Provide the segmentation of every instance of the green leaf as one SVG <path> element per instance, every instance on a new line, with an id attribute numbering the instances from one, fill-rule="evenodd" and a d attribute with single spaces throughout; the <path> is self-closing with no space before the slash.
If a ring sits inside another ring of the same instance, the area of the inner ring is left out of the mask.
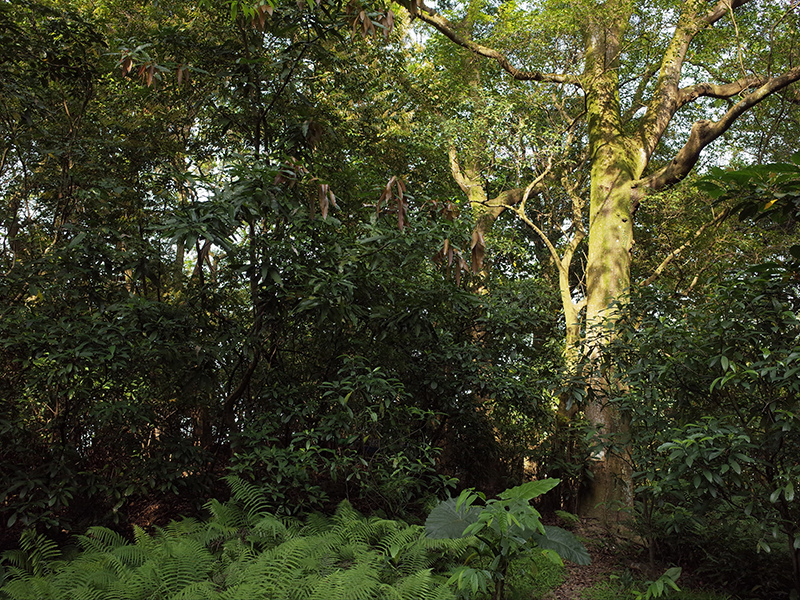
<path id="1" fill-rule="evenodd" d="M 425 525 L 426 536 L 432 539 L 454 539 L 463 537 L 465 529 L 470 525 L 477 522 L 481 509 L 473 506 L 462 506 L 457 509 L 457 498 L 451 498 L 442 502 L 430 512 L 426 520 Z"/>
<path id="2" fill-rule="evenodd" d="M 548 492 L 560 483 L 560 479 L 543 479 L 545 480 L 532 481 L 506 490 L 497 495 L 501 498 L 508 500 L 518 499 L 519 500 L 530 500 Z"/>
<path id="3" fill-rule="evenodd" d="M 555 551 L 551 549 L 542 549 L 541 551 L 542 555 L 546 557 L 550 561 L 554 564 L 559 566 L 563 566 L 563 561 L 560 555 Z"/>
<path id="4" fill-rule="evenodd" d="M 699 190 L 704 192 L 713 198 L 716 199 L 722 196 L 727 190 L 722 186 L 712 181 L 707 179 L 696 182 L 696 186 Z"/>
<path id="5" fill-rule="evenodd" d="M 579 565 L 587 565 L 591 563 L 591 559 L 584 545 L 570 532 L 559 527 L 551 526 L 544 526 L 545 534 L 534 533 L 531 538 L 538 546 L 544 550 L 550 550 L 555 551 L 558 555 L 564 559 Z"/>
<path id="6" fill-rule="evenodd" d="M 784 491 L 784 496 L 786 500 L 790 502 L 793 501 L 794 495 L 794 486 L 792 482 L 790 482 L 785 486 Z"/>

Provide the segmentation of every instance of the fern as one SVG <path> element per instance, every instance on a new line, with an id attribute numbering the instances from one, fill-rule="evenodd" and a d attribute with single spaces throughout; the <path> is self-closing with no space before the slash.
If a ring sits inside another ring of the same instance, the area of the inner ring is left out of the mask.
<path id="1" fill-rule="evenodd" d="M 20 540 L 20 550 L 7 551 L 3 555 L 3 559 L 11 563 L 17 570 L 11 572 L 21 575 L 26 572 L 33 576 L 41 576 L 51 568 L 51 563 L 62 557 L 56 543 L 32 530 L 27 530 L 22 533 Z"/>
<path id="2" fill-rule="evenodd" d="M 428 569 L 433 562 L 434 557 L 430 555 L 422 542 L 424 530 L 421 526 L 409 526 L 403 529 L 397 529 L 389 532 L 380 543 L 379 546 L 399 575 L 403 576 Z"/>
<path id="3" fill-rule="evenodd" d="M 301 531 L 306 535 L 316 535 L 329 530 L 332 526 L 332 520 L 328 517 L 319 513 L 312 513 L 307 517 L 306 522 Z"/>
<path id="4" fill-rule="evenodd" d="M 215 588 L 209 581 L 201 581 L 187 586 L 177 593 L 171 596 L 170 595 L 170 600 L 214 600 L 218 598 Z"/>
<path id="5" fill-rule="evenodd" d="M 22 537 L 20 550 L 4 554 L 8 576 L 0 592 L 12 600 L 449 600 L 454 597 L 442 574 L 463 550 L 462 540 L 429 540 L 423 536 L 423 528 L 398 521 L 364 517 L 343 501 L 333 516 L 311 515 L 303 523 L 279 518 L 264 511 L 267 504 L 252 485 L 231 478 L 234 499 L 227 503 L 209 502 L 210 519 L 206 522 L 184 519 L 150 533 L 135 527 L 132 543 L 109 529 L 95 526 L 77 539 L 81 550 L 72 560 L 66 560 L 53 542 L 31 532 Z"/>
<path id="6" fill-rule="evenodd" d="M 452 592 L 445 586 L 441 585 L 444 578 L 438 577 L 433 574 L 429 568 L 425 570 L 418 571 L 399 580 L 395 584 L 392 588 L 394 595 L 386 597 L 396 598 L 399 600 L 415 600 L 418 598 L 429 598 L 432 600 L 443 600 L 452 598 Z"/>
<path id="7" fill-rule="evenodd" d="M 118 533 L 104 527 L 95 526 L 88 529 L 85 535 L 78 536 L 78 542 L 81 548 L 85 551 L 106 552 L 127 545 L 128 541 Z"/>
<path id="8" fill-rule="evenodd" d="M 352 568 L 335 571 L 320 580 L 314 587 L 307 596 L 308 600 L 329 600 L 334 597 L 343 600 L 373 600 L 380 585 L 377 572 L 376 565 L 373 558 L 373 561 L 359 563 Z"/>
<path id="9" fill-rule="evenodd" d="M 250 518 L 270 513 L 271 504 L 265 498 L 263 492 L 259 487 L 236 476 L 231 475 L 224 478 L 231 488 L 233 499 L 242 505 L 247 512 L 247 516 Z"/>
<path id="10" fill-rule="evenodd" d="M 14 579 L 3 586 L 2 591 L 14 600 L 60 600 L 60 591 L 50 580 L 40 577 L 31 577 L 21 578 Z"/>

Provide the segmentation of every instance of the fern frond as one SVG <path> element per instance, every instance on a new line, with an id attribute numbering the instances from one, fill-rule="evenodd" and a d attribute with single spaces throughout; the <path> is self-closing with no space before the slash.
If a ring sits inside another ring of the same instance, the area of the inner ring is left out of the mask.
<path id="1" fill-rule="evenodd" d="M 7 583 L 0 589 L 6 596 L 10 600 L 64 600 L 62 591 L 53 586 L 49 579 L 41 576 L 30 576 L 23 579 L 15 579 Z"/>
<path id="2" fill-rule="evenodd" d="M 374 600 L 380 586 L 376 566 L 368 562 L 355 565 L 349 569 L 336 571 L 321 579 L 310 592 L 308 600 Z"/>
<path id="3" fill-rule="evenodd" d="M 166 537 L 172 537 L 193 536 L 201 532 L 206 528 L 206 524 L 202 523 L 191 517 L 184 517 L 178 521 L 174 520 L 161 530 Z"/>
<path id="4" fill-rule="evenodd" d="M 225 572 L 224 584 L 230 591 L 225 597 L 239 597 L 238 593 L 245 594 L 245 590 L 251 594 L 250 598 L 286 598 L 289 590 L 296 586 L 296 581 L 302 573 L 301 565 L 303 558 L 309 550 L 305 543 L 305 538 L 294 539 L 274 548 L 261 552 L 252 560 L 239 560 L 232 564 Z"/>
<path id="5" fill-rule="evenodd" d="M 169 600 L 216 600 L 218 596 L 214 587 L 209 581 L 202 581 L 186 586 L 178 592 L 169 597 Z"/>
<path id="6" fill-rule="evenodd" d="M 56 543 L 45 536 L 37 533 L 33 530 L 28 529 L 23 532 L 20 539 L 20 545 L 21 553 L 5 553 L 4 558 L 17 566 L 26 570 L 36 576 L 42 576 L 46 573 L 51 571 L 53 562 L 61 558 L 61 553 Z"/>
<path id="7" fill-rule="evenodd" d="M 434 539 L 426 537 L 421 537 L 420 544 L 430 552 L 434 552 L 444 554 L 450 554 L 455 557 L 459 557 L 472 548 L 476 540 L 470 537 L 462 538 L 448 538 Z"/>
<path id="8" fill-rule="evenodd" d="M 128 545 L 128 541 L 120 534 L 110 529 L 100 526 L 95 526 L 87 529 L 86 534 L 78 536 L 78 542 L 81 548 L 86 552 L 106 552 L 122 546 Z"/>
<path id="9" fill-rule="evenodd" d="M 300 570 L 305 559 L 317 555 L 321 550 L 317 538 L 293 538 L 261 554 L 258 558 L 256 562 L 264 566 L 270 565 L 270 569 L 274 568 L 285 573 Z"/>
<path id="10" fill-rule="evenodd" d="M 234 527 L 221 524 L 215 521 L 208 523 L 205 529 L 197 534 L 197 539 L 210 548 L 217 549 L 223 547 L 232 540 L 240 540 L 244 529 L 239 527 Z"/>
<path id="11" fill-rule="evenodd" d="M 445 578 L 434 576 L 430 569 L 425 569 L 412 574 L 401 579 L 396 582 L 393 587 L 399 595 L 399 600 L 455 600 L 455 595 L 450 587 L 446 583 Z"/>
<path id="12" fill-rule="evenodd" d="M 376 596 L 376 600 L 404 600 L 402 594 L 395 586 L 384 583 L 380 585 L 378 591 L 378 595 Z"/>
<path id="13" fill-rule="evenodd" d="M 137 568 L 146 562 L 147 558 L 147 552 L 141 546 L 131 545 L 129 544 L 115 549 L 109 554 L 119 561 L 119 565 L 115 572 L 119 573 L 128 568 Z"/>
<path id="14" fill-rule="evenodd" d="M 216 523 L 221 527 L 227 527 L 239 529 L 246 525 L 246 517 L 241 506 L 233 502 L 222 503 L 215 499 L 205 503 L 204 508 L 210 512 L 212 517 L 210 521 Z"/>
<path id="15" fill-rule="evenodd" d="M 400 575 L 406 575 L 429 568 L 434 560 L 422 542 L 424 535 L 424 528 L 420 526 L 406 526 L 390 532 L 377 545 Z"/>
<path id="16" fill-rule="evenodd" d="M 338 505 L 332 520 L 336 524 L 345 524 L 363 520 L 363 516 L 359 512 L 354 509 L 349 501 L 344 500 Z"/>
<path id="17" fill-rule="evenodd" d="M 108 600 L 107 590 L 99 589 L 89 586 L 75 588 L 71 591 L 70 600 Z"/>
<path id="18" fill-rule="evenodd" d="M 330 530 L 333 526 L 332 521 L 330 518 L 320 513 L 312 513 L 306 518 L 306 522 L 301 531 L 305 535 L 320 535 Z"/>
<path id="19" fill-rule="evenodd" d="M 282 600 L 287 596 L 277 596 L 265 589 L 263 584 L 255 582 L 246 582 L 237 584 L 218 593 L 215 600 L 244 600 L 267 599 L 279 598 Z"/>
<path id="20" fill-rule="evenodd" d="M 253 523 L 252 527 L 247 537 L 248 541 L 264 543 L 278 543 L 285 540 L 290 534 L 285 524 L 277 518 L 271 515 L 264 515 Z"/>
<path id="21" fill-rule="evenodd" d="M 9 569 L 15 577 L 22 577 L 27 571 L 27 554 L 23 551 L 19 549 L 15 549 L 13 550 L 9 550 L 2 553 L 2 560 L 9 563 L 11 565 Z"/>
<path id="22" fill-rule="evenodd" d="M 271 505 L 267 501 L 261 488 L 234 475 L 229 475 L 224 478 L 231 488 L 232 498 L 244 505 L 249 521 L 271 512 Z"/>
<path id="23" fill-rule="evenodd" d="M 56 577 L 58 583 L 70 592 L 70 597 L 80 598 L 96 596 L 98 592 L 101 596 L 116 584 L 120 578 L 118 572 L 114 570 L 114 563 L 118 561 L 108 553 L 84 553 L 61 569 Z M 127 568 L 121 567 L 120 571 L 126 572 Z"/>
<path id="24" fill-rule="evenodd" d="M 134 543 L 148 553 L 154 551 L 158 544 L 146 531 L 137 525 L 133 525 L 134 537 Z"/>
<path id="25" fill-rule="evenodd" d="M 158 567 L 158 576 L 162 587 L 171 594 L 175 594 L 197 583 L 204 581 L 208 577 L 214 558 L 205 546 L 195 539 L 182 537 L 164 544 L 164 554 L 159 558 Z"/>

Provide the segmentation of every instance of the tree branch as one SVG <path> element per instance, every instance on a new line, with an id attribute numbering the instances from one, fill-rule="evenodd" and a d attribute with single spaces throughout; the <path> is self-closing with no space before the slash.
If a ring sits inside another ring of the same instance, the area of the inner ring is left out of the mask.
<path id="1" fill-rule="evenodd" d="M 624 122 L 630 121 L 638 110 L 646 105 L 642 100 L 646 87 L 653 77 L 659 70 L 659 66 L 651 65 L 640 75 L 634 79 L 639 81 L 633 96 L 630 106 L 624 114 L 622 118 Z M 630 82 L 629 80 L 625 85 Z"/>
<path id="2" fill-rule="evenodd" d="M 796 67 L 779 76 L 770 79 L 729 109 L 721 119 L 715 122 L 707 120 L 696 121 L 691 130 L 688 141 L 671 162 L 655 173 L 636 182 L 635 187 L 645 188 L 656 191 L 678 182 L 688 174 L 696 163 L 702 150 L 712 142 L 717 139 L 729 129 L 738 117 L 770 95 L 779 91 L 800 80 L 800 67 Z"/>
<path id="3" fill-rule="evenodd" d="M 649 159 L 672 118 L 680 107 L 678 86 L 685 58 L 691 43 L 699 32 L 715 23 L 729 11 L 745 4 L 752 0 L 718 0 L 712 9 L 702 16 L 698 15 L 701 2 L 686 2 L 684 11 L 681 13 L 672 38 L 664 54 L 655 91 L 648 105 L 648 109 L 639 129 L 642 147 Z"/>
<path id="4" fill-rule="evenodd" d="M 734 96 L 747 89 L 756 88 L 763 85 L 768 81 L 768 77 L 757 76 L 756 75 L 741 78 L 733 82 L 722 84 L 702 83 L 680 89 L 678 93 L 677 109 L 688 103 L 693 101 L 700 97 L 709 97 L 721 99 L 726 99 Z"/>
<path id="5" fill-rule="evenodd" d="M 702 18 L 702 22 L 706 25 L 711 25 L 723 17 L 729 11 L 740 7 L 752 1 L 753 0 L 718 0 L 715 6 Z"/>
<path id="6" fill-rule="evenodd" d="M 469 189 L 473 186 L 464 175 L 458 162 L 457 151 L 454 145 L 451 145 L 448 150 L 449 162 L 453 178 L 459 187 L 464 193 L 469 194 Z"/>
<path id="7" fill-rule="evenodd" d="M 456 44 L 480 56 L 493 59 L 507 72 L 517 80 L 545 82 L 563 84 L 570 84 L 580 87 L 579 78 L 573 75 L 553 73 L 543 73 L 539 71 L 527 71 L 514 67 L 505 55 L 495 49 L 487 47 L 459 35 L 454 24 L 417 0 L 401 0 L 400 4 L 406 8 L 410 14 L 435 28 Z"/>
<path id="8" fill-rule="evenodd" d="M 673 251 L 669 253 L 654 271 L 640 286 L 646 287 L 653 283 L 663 272 L 669 264 L 683 252 L 686 248 L 690 247 L 693 242 L 699 238 L 708 227 L 718 224 L 725 220 L 731 212 L 731 208 L 726 208 L 712 220 L 704 224 L 693 234 L 692 238 Z"/>
<path id="9" fill-rule="evenodd" d="M 545 245 L 558 268 L 560 274 L 564 275 L 564 268 L 561 259 L 555 246 L 547 236 L 527 215 L 525 210 L 527 201 L 531 194 L 543 181 L 550 171 L 552 164 L 552 157 L 550 157 L 547 165 L 544 171 L 532 182 L 526 187 L 518 206 L 507 207 L 511 210 L 538 235 Z"/>

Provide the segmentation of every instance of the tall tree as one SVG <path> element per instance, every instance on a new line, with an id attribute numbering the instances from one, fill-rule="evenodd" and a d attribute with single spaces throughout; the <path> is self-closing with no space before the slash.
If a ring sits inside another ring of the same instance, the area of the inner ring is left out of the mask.
<path id="1" fill-rule="evenodd" d="M 798 27 L 797 4 L 765 0 L 649 1 L 610 0 L 603 3 L 581 0 L 567 4 L 544 2 L 523 8 L 513 3 L 482 6 L 483 24 L 465 33 L 458 10 L 449 18 L 415 0 L 400 2 L 414 16 L 473 54 L 493 60 L 514 79 L 578 91 L 583 100 L 582 113 L 574 116 L 583 120 L 589 173 L 588 212 L 574 218 L 586 226 L 588 249 L 583 296 L 576 299 L 568 288 L 570 261 L 560 261 L 562 296 L 569 331 L 577 331 L 579 319 L 587 329 L 584 338 L 571 337 L 570 344 L 579 344 L 601 364 L 608 323 L 614 321 L 617 303 L 623 302 L 630 287 L 635 213 L 641 204 L 647 205 L 649 195 L 677 184 L 689 174 L 712 143 L 724 136 L 739 119 L 767 98 L 779 96 L 789 103 L 798 99 L 789 87 L 800 79 L 797 47 Z M 598 451 L 592 463 L 593 482 L 584 499 L 581 512 L 608 518 L 610 505 L 631 502 L 630 477 L 624 460 L 614 453 Z M 623 418 L 606 402 L 607 394 L 598 379 L 592 387 L 584 414 L 601 435 L 624 438 L 626 428 Z M 523 25 L 509 35 L 508 18 L 521 15 Z M 553 67 L 564 54 L 571 57 L 557 73 Z M 541 41 L 550 31 L 551 47 Z"/>

